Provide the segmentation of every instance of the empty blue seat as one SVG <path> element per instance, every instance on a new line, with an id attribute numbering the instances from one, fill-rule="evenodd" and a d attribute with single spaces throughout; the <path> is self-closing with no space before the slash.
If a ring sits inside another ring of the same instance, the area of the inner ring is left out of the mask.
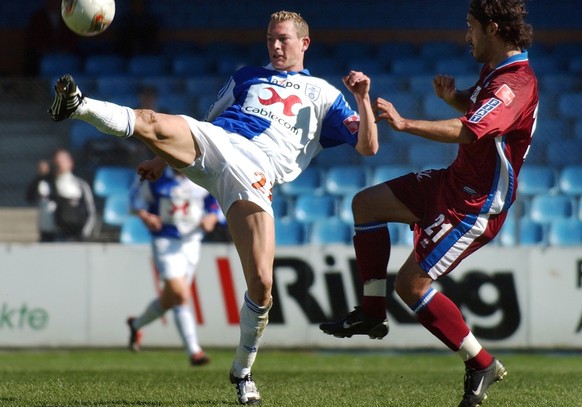
<path id="1" fill-rule="evenodd" d="M 383 96 L 384 98 L 393 104 L 396 109 L 403 117 L 412 118 L 412 119 L 422 117 L 421 96 L 417 93 L 409 91 L 396 91 Z M 387 125 L 384 122 L 383 125 Z"/>
<path id="2" fill-rule="evenodd" d="M 582 163 L 582 143 L 578 140 L 560 140 L 559 144 L 556 142 L 548 143 L 546 153 L 547 164 L 557 169 L 561 169 L 570 165 L 576 165 Z"/>
<path id="3" fill-rule="evenodd" d="M 84 69 L 85 74 L 89 75 L 118 74 L 122 74 L 126 72 L 127 68 L 127 62 L 125 58 L 119 55 L 111 54 L 97 54 L 93 55 L 90 55 L 85 58 Z"/>
<path id="4" fill-rule="evenodd" d="M 564 118 L 575 119 L 579 118 L 580 112 L 580 106 L 582 106 L 582 92 L 567 92 L 560 95 L 558 101 L 558 111 L 560 115 Z"/>
<path id="5" fill-rule="evenodd" d="M 366 170 L 364 166 L 346 165 L 337 165 L 329 168 L 326 174 L 324 183 L 326 192 L 333 195 L 342 195 L 356 192 L 362 189 L 366 184 Z"/>
<path id="6" fill-rule="evenodd" d="M 213 62 L 208 56 L 203 55 L 181 54 L 183 55 L 178 55 L 173 58 L 171 64 L 171 69 L 173 74 L 185 77 L 192 77 L 196 75 L 207 75 L 212 72 Z"/>
<path id="7" fill-rule="evenodd" d="M 355 193 L 351 194 L 347 194 L 343 195 L 340 199 L 338 211 L 339 213 L 339 217 L 346 223 L 350 225 L 354 224 L 352 209 L 352 201 Z"/>
<path id="8" fill-rule="evenodd" d="M 539 194 L 544 194 L 553 191 L 556 186 L 556 181 L 557 177 L 554 169 L 548 166 L 540 165 L 524 165 L 521 169 L 518 178 L 518 194 L 529 197 Z"/>
<path id="9" fill-rule="evenodd" d="M 336 212 L 336 198 L 329 195 L 322 195 L 304 194 L 298 196 L 295 202 L 294 209 L 295 218 L 304 223 L 309 223 L 319 219 L 334 216 Z"/>
<path id="10" fill-rule="evenodd" d="M 134 95 L 138 94 L 140 86 L 138 79 L 124 75 L 113 75 L 110 74 L 106 75 L 101 75 L 96 78 L 96 92 L 98 96 L 108 100 L 112 97 L 115 97 L 121 95 L 133 94 Z"/>
<path id="11" fill-rule="evenodd" d="M 335 165 L 344 164 L 359 164 L 361 161 L 361 156 L 351 145 L 345 144 L 340 144 L 342 145 L 324 149 L 315 157 L 314 162 L 317 165 L 322 168 L 327 168 Z"/>
<path id="12" fill-rule="evenodd" d="M 388 180 L 390 180 L 415 171 L 414 167 L 407 165 L 382 165 L 376 167 L 373 171 L 371 184 L 374 185 L 382 183 Z"/>
<path id="13" fill-rule="evenodd" d="M 527 246 L 540 244 L 544 243 L 544 227 L 539 223 L 526 217 L 516 218 L 512 217 L 508 217 L 504 223 L 500 232 L 497 238 L 502 246 L 513 246 L 520 245 Z"/>
<path id="14" fill-rule="evenodd" d="M 105 203 L 103 208 L 102 219 L 104 224 L 116 226 L 121 226 L 130 215 L 129 192 L 117 193 L 110 195 L 105 198 Z"/>
<path id="15" fill-rule="evenodd" d="M 322 180 L 321 182 L 322 175 L 320 169 L 315 166 L 309 166 L 294 180 L 287 183 L 281 184 L 280 189 L 285 195 L 292 196 L 296 196 L 301 194 L 318 193 L 322 192 Z"/>
<path id="16" fill-rule="evenodd" d="M 96 196 L 105 197 L 116 194 L 128 193 L 129 189 L 136 178 L 136 174 L 134 169 L 130 167 L 112 166 L 99 166 L 96 170 L 93 182 L 93 191 Z"/>
<path id="17" fill-rule="evenodd" d="M 582 74 L 582 56 L 578 55 L 576 55 L 571 58 L 568 64 L 568 71 L 572 74 L 578 74 L 576 75 Z"/>
<path id="18" fill-rule="evenodd" d="M 429 93 L 425 93 L 422 98 L 422 105 L 424 113 L 424 117 L 429 120 L 441 120 L 454 118 L 459 116 L 459 112 L 455 110 L 445 102 L 434 94 L 434 91 Z"/>
<path id="19" fill-rule="evenodd" d="M 132 55 L 127 62 L 127 70 L 129 74 L 136 76 L 161 76 L 171 74 L 170 63 L 168 59 L 165 55 L 159 55 L 156 54 L 152 55 Z"/>
<path id="20" fill-rule="evenodd" d="M 555 219 L 568 218 L 572 217 L 574 210 L 574 202 L 572 198 L 564 195 L 543 194 L 534 196 L 532 199 L 529 212 L 531 219 L 542 224 L 548 224 Z"/>
<path id="21" fill-rule="evenodd" d="M 458 147 L 456 145 L 426 141 L 420 141 L 410 145 L 408 153 L 408 163 L 417 168 L 421 169 L 436 168 L 434 169 L 444 168 L 451 164 L 455 156 Z"/>
<path id="22" fill-rule="evenodd" d="M 413 57 L 418 56 L 418 51 L 415 45 L 409 42 L 402 42 L 393 41 L 389 42 L 383 42 L 377 46 L 377 56 L 379 60 L 386 62 L 390 62 L 395 59 L 405 57 Z"/>
<path id="23" fill-rule="evenodd" d="M 192 115 L 194 108 L 194 103 L 195 99 L 190 95 L 171 93 L 164 93 L 159 95 L 158 100 L 159 109 L 165 112 L 172 114 L 181 114 Z"/>
<path id="24" fill-rule="evenodd" d="M 299 245 L 305 243 L 305 226 L 300 222 L 294 219 L 288 218 L 279 219 L 275 218 L 275 237 L 276 245 Z"/>
<path id="25" fill-rule="evenodd" d="M 346 62 L 345 67 L 346 72 L 350 70 L 354 70 L 363 72 L 368 75 L 386 74 L 389 70 L 388 65 L 374 57 L 360 57 L 355 59 L 350 59 Z"/>
<path id="26" fill-rule="evenodd" d="M 288 214 L 288 203 L 287 199 L 283 196 L 275 196 L 277 197 L 273 197 L 273 201 L 271 203 L 272 208 L 273 212 L 275 218 L 282 218 L 287 216 Z"/>
<path id="27" fill-rule="evenodd" d="M 351 243 L 353 231 L 352 227 L 342 220 L 336 217 L 321 219 L 314 221 L 311 227 L 310 239 L 310 243 L 320 244 Z"/>
<path id="28" fill-rule="evenodd" d="M 403 142 L 393 141 L 381 141 L 379 144 L 379 149 L 375 155 L 363 157 L 362 164 L 373 167 L 387 165 L 401 165 L 405 163 L 407 158 L 407 145 L 405 141 L 408 135 L 399 135 L 403 140 Z"/>
<path id="29" fill-rule="evenodd" d="M 567 166 L 560 171 L 559 182 L 559 187 L 561 192 L 567 195 L 574 196 L 582 196 L 582 164 L 580 165 L 575 165 Z"/>
<path id="30" fill-rule="evenodd" d="M 133 215 L 126 218 L 121 226 L 120 237 L 120 242 L 126 244 L 143 244 L 151 242 L 151 235 L 148 229 L 143 223 L 139 217 Z"/>
<path id="31" fill-rule="evenodd" d="M 548 235 L 548 244 L 555 246 L 561 246 L 582 245 L 582 221 L 574 218 L 570 218 L 566 219 L 556 219 L 550 223 Z"/>
<path id="32" fill-rule="evenodd" d="M 418 75 L 427 74 L 431 73 L 432 68 L 430 67 L 428 62 L 425 58 L 421 57 L 400 57 L 391 61 L 391 68 L 390 73 L 397 75 L 402 75 L 406 76 L 411 75 Z"/>
<path id="33" fill-rule="evenodd" d="M 103 140 L 111 138 L 112 136 L 103 133 L 98 130 L 93 126 L 83 121 L 77 120 L 72 122 L 69 132 L 69 145 L 70 149 L 76 152 L 79 152 L 83 150 L 89 141 L 96 140 Z"/>
<path id="34" fill-rule="evenodd" d="M 51 78 L 55 76 L 59 76 L 65 73 L 69 73 L 75 76 L 78 73 L 82 71 L 82 60 L 80 56 L 73 54 L 53 53 L 55 54 L 47 54 L 43 56 L 40 62 L 39 74 L 45 78 Z"/>
<path id="35" fill-rule="evenodd" d="M 440 57 L 435 63 L 435 67 L 434 69 L 436 73 L 455 76 L 457 75 L 474 74 L 476 80 L 476 77 L 479 73 L 481 66 L 477 63 L 469 55 L 462 55 L 464 56 L 452 57 Z"/>
<path id="36" fill-rule="evenodd" d="M 185 80 L 185 89 L 186 93 L 196 97 L 204 96 L 207 95 L 213 97 L 216 101 L 218 93 L 224 82 L 224 78 L 218 76 L 210 75 L 201 76 L 189 77 Z M 191 76 L 194 73 L 190 73 Z"/>
<path id="37" fill-rule="evenodd" d="M 428 58 L 429 60 L 433 60 L 437 58 L 448 57 L 456 57 L 460 56 L 464 54 L 464 47 L 455 42 L 445 41 L 429 41 L 421 44 L 419 51 L 420 55 L 424 58 Z M 466 58 L 470 60 L 470 56 L 467 55 Z"/>

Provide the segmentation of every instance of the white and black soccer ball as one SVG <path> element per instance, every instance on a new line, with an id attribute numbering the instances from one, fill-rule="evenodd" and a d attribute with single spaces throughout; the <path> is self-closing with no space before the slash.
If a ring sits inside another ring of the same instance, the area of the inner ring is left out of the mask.
<path id="1" fill-rule="evenodd" d="M 98 35 L 107 29 L 114 19 L 115 13 L 115 0 L 62 0 L 61 5 L 61 15 L 67 27 L 80 36 L 84 36 L 88 37 Z"/>

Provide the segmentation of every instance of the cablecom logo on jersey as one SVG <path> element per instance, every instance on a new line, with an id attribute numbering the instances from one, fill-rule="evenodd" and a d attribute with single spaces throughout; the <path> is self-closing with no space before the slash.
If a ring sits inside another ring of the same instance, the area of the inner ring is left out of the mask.
<path id="1" fill-rule="evenodd" d="M 243 107 L 243 112 L 261 117 L 273 123 L 276 123 L 295 134 L 300 133 L 296 126 L 297 122 L 296 116 L 300 108 L 303 104 L 301 98 L 295 94 L 291 94 L 285 97 L 281 96 L 277 89 L 269 86 L 261 89 L 255 97 L 248 98 L 252 101 Z M 295 117 L 295 124 L 289 121 L 291 117 Z"/>

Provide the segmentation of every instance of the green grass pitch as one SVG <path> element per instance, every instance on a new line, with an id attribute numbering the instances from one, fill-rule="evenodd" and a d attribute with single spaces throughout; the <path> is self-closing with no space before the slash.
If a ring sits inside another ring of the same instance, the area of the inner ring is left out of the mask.
<path id="1" fill-rule="evenodd" d="M 42 350 L 32 351 L 0 350 L 0 406 L 38 407 L 85 406 L 221 406 L 236 405 L 234 387 L 228 382 L 228 373 L 234 350 L 208 349 L 213 363 L 202 367 L 190 367 L 182 350 L 145 350 L 137 354 L 122 350 Z M 462 395 L 463 366 L 458 357 L 446 352 L 293 351 L 262 350 L 252 371 L 266 406 L 373 406 L 456 407 Z M 489 398 L 483 406 L 556 407 L 582 406 L 582 353 L 499 353 L 509 371 L 507 378 L 490 389 Z"/>

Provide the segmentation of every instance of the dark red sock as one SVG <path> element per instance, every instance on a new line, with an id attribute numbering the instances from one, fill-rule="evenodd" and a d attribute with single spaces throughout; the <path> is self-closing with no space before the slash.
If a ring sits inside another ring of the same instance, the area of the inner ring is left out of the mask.
<path id="1" fill-rule="evenodd" d="M 487 352 L 483 347 L 475 357 L 465 361 L 465 365 L 471 369 L 480 370 L 484 369 L 490 365 L 493 361 L 493 356 Z"/>
<path id="2" fill-rule="evenodd" d="M 363 284 L 371 280 L 386 280 L 387 274 L 387 267 L 390 255 L 391 243 L 388 229 L 386 223 L 382 224 L 356 225 L 355 229 L 356 231 L 353 239 L 360 280 Z M 386 296 L 368 296 L 364 295 L 362 301 L 362 310 L 366 315 L 377 318 L 382 319 L 386 318 L 386 313 L 387 303 Z"/>
<path id="3" fill-rule="evenodd" d="M 458 307 L 447 297 L 443 294 L 431 288 L 427 295 L 434 293 L 425 306 L 419 310 L 415 310 L 420 323 L 450 349 L 455 352 L 459 350 L 463 339 L 469 334 L 469 330 Z"/>

